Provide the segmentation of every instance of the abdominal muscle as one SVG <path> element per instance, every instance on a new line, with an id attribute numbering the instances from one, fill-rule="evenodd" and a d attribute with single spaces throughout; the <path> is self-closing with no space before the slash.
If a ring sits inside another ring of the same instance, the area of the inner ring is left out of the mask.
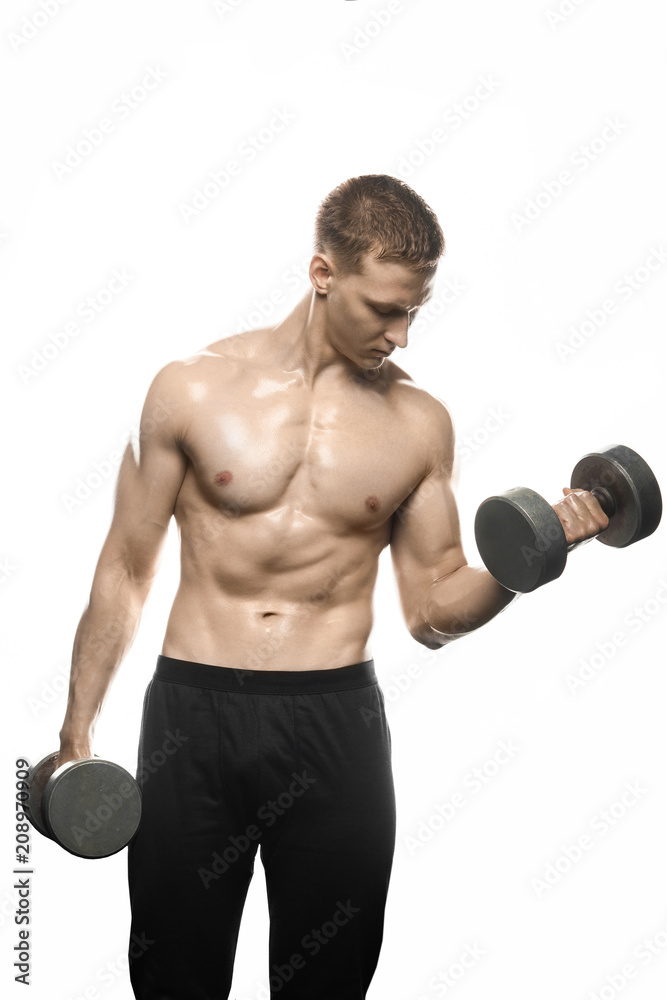
<path id="1" fill-rule="evenodd" d="M 257 602 L 229 601 L 203 603 L 196 595 L 179 596 L 175 600 L 162 650 L 163 655 L 191 661 L 238 669 L 261 670 L 300 670 L 333 668 L 370 659 L 371 655 L 367 640 L 371 624 L 371 610 L 360 603 L 308 610 L 284 606 L 277 611 L 262 611 Z M 264 606 L 277 607 L 274 602 L 265 602 Z"/>
<path id="2" fill-rule="evenodd" d="M 302 561 L 292 545 L 282 560 L 277 545 L 254 547 L 264 533 L 256 524 L 255 531 L 240 518 L 225 535 L 224 564 L 214 544 L 193 552 L 182 529 L 181 580 L 168 621 L 162 652 L 165 656 L 237 669 L 264 670 L 295 670 L 330 669 L 371 659 L 368 641 L 373 622 L 372 596 L 378 567 L 379 553 L 388 540 L 389 528 L 361 536 L 323 539 L 322 552 L 311 544 L 305 548 Z"/>

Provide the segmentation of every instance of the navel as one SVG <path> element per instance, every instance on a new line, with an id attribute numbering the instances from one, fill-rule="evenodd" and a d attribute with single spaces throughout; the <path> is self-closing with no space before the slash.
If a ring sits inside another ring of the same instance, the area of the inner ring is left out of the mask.
<path id="1" fill-rule="evenodd" d="M 380 507 L 380 501 L 377 496 L 371 495 L 366 497 L 365 501 L 365 505 L 366 509 L 372 512 L 376 512 Z"/>
<path id="2" fill-rule="evenodd" d="M 219 485 L 227 485 L 232 482 L 233 478 L 232 472 L 228 470 L 223 470 L 215 475 L 213 482 Z"/>

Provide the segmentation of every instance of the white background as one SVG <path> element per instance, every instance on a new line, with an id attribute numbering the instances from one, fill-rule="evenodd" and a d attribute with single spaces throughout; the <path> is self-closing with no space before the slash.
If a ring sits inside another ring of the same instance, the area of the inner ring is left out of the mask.
<path id="1" fill-rule="evenodd" d="M 0 925 L 2 976 L 15 996 L 27 995 L 13 980 L 14 759 L 38 758 L 57 747 L 72 642 L 111 516 L 115 475 L 93 477 L 88 497 L 68 511 L 64 498 L 123 447 L 156 370 L 239 328 L 241 320 L 262 326 L 258 303 L 276 322 L 307 290 L 286 274 L 308 259 L 317 204 L 341 180 L 361 173 L 390 173 L 405 178 L 437 212 L 447 240 L 433 315 L 416 326 L 399 361 L 419 384 L 448 402 L 455 419 L 460 449 L 459 504 L 467 558 L 477 564 L 472 519 L 481 499 L 516 485 L 529 485 L 556 502 L 579 456 L 617 442 L 636 448 L 667 484 L 663 434 L 664 316 L 667 263 L 664 40 L 656 4 L 593 0 L 537 2 L 336 0 L 67 3 L 5 0 L 0 17 L 2 174 L 0 260 L 5 361 L 1 389 L 6 457 L 2 497 L 3 735 Z M 381 557 L 371 644 L 392 731 L 399 828 L 383 949 L 369 997 L 408 1000 L 453 995 L 459 998 L 657 998 L 667 987 L 665 640 L 667 556 L 663 529 L 625 551 L 591 543 L 572 556 L 563 578 L 520 600 L 480 631 L 435 654 L 411 640 L 402 620 L 388 549 Z M 124 961 L 129 923 L 125 852 L 97 863 L 82 860 L 33 835 L 32 1000 L 131 998 Z M 142 694 L 155 665 L 177 581 L 178 539 L 173 524 L 161 570 L 97 731 L 96 751 L 134 770 Z M 243 920 L 231 997 L 240 1000 L 266 997 L 268 925 L 263 870 L 258 860 Z M 188 222 L 181 207 L 234 157 L 243 169 Z M 115 268 L 133 277 L 90 324 L 77 311 L 81 301 L 104 290 Z M 114 128 L 59 179 L 57 164 L 106 116 Z M 250 161 L 242 145 L 269 125 L 276 108 L 293 120 Z M 118 108 L 151 68 L 159 81 L 130 112 Z M 79 332 L 38 366 L 43 348 L 73 320 Z M 465 802 L 446 823 L 436 811 L 458 791 Z M 573 693 L 566 680 L 593 658 L 590 678 Z M 575 863 L 563 853 L 586 834 L 591 845 Z M 505 763 L 493 763 L 502 740 L 517 748 Z M 468 947 L 480 956 L 469 969 L 456 964 Z M 485 784 L 475 793 L 468 775 L 483 767 Z"/>

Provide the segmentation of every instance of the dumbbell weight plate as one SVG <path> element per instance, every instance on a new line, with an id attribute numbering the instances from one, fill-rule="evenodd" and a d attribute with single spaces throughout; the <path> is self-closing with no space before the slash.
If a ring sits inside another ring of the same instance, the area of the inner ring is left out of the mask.
<path id="1" fill-rule="evenodd" d="M 87 858 L 102 858 L 116 853 L 125 847 L 136 831 L 141 815 L 141 796 L 137 783 L 127 770 L 112 762 L 98 758 L 83 758 L 67 762 L 57 769 L 47 780 L 42 797 L 41 817 L 48 834 L 70 853 Z"/>
<path id="2" fill-rule="evenodd" d="M 474 527 L 478 550 L 488 570 L 502 586 L 519 593 L 528 593 L 560 576 L 566 564 L 568 550 L 565 535 L 557 514 L 544 498 L 530 488 L 518 487 L 498 496 L 490 497 L 481 504 L 476 515 Z"/>
<path id="3" fill-rule="evenodd" d="M 28 782 L 28 798 L 25 810 L 29 819 L 34 827 L 45 836 L 50 837 L 41 815 L 41 807 L 42 797 L 46 783 L 54 771 L 58 756 L 57 751 L 46 756 L 29 769 Z"/>
<path id="4" fill-rule="evenodd" d="M 571 488 L 589 490 L 602 485 L 614 495 L 616 510 L 607 529 L 596 536 L 598 541 L 613 547 L 624 547 L 650 535 L 657 527 L 661 519 L 662 501 L 659 486 L 653 472 L 641 456 L 627 446 L 615 445 L 602 452 L 586 454 L 575 466 L 571 478 Z"/>

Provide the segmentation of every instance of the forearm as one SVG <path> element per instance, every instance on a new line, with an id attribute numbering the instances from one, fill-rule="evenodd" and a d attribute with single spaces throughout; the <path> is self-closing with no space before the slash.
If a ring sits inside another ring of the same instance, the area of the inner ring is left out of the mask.
<path id="1" fill-rule="evenodd" d="M 61 744 L 73 747 L 88 746 L 92 741 L 96 722 L 111 684 L 136 635 L 148 590 L 147 586 L 140 586 L 125 573 L 111 572 L 96 574 L 90 601 L 79 622 L 74 641 L 67 708 L 60 734 Z"/>
<path id="2" fill-rule="evenodd" d="M 465 565 L 450 575 L 431 584 L 424 594 L 418 612 L 417 624 L 412 631 L 413 637 L 429 648 L 436 649 L 484 625 L 510 604 L 519 595 L 501 586 L 486 569 Z"/>

